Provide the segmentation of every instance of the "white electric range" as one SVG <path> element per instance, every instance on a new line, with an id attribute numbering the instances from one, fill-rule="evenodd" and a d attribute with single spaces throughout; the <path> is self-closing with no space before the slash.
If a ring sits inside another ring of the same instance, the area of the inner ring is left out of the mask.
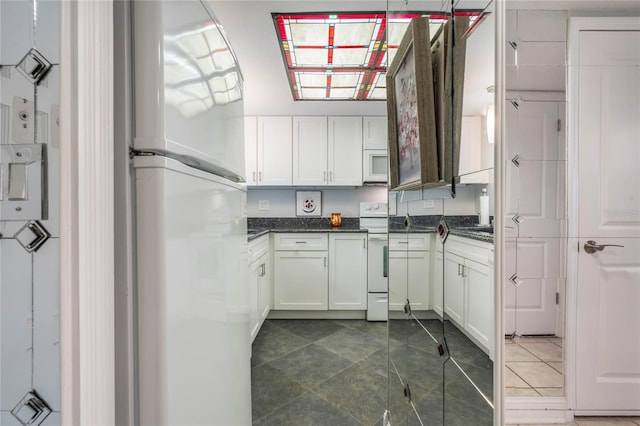
<path id="1" fill-rule="evenodd" d="M 367 282 L 368 294 L 367 317 L 368 321 L 388 321 L 388 207 L 387 203 L 382 203 L 362 202 L 360 205 L 360 228 L 368 230 L 368 277 Z"/>

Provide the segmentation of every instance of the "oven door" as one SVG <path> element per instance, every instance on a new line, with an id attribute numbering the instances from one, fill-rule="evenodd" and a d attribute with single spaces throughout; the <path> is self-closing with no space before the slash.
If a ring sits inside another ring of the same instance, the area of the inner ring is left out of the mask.
<path id="1" fill-rule="evenodd" d="M 363 182 L 387 182 L 388 165 L 387 154 L 387 150 L 363 150 Z"/>
<path id="2" fill-rule="evenodd" d="M 384 293 L 388 292 L 388 271 L 386 255 L 387 255 L 388 239 L 387 234 L 378 233 L 380 234 L 369 234 L 368 239 L 369 246 L 368 249 L 368 292 Z"/>

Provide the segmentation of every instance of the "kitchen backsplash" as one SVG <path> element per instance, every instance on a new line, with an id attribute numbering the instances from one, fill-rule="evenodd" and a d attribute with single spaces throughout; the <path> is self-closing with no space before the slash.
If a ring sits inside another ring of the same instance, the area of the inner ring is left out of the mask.
<path id="1" fill-rule="evenodd" d="M 329 218 L 332 213 L 341 213 L 343 218 L 359 218 L 359 202 L 387 202 L 387 186 L 366 186 L 354 188 L 318 188 L 314 187 L 258 188 L 249 188 L 247 192 L 247 216 L 253 218 L 296 218 L 296 191 L 321 191 L 321 218 Z M 479 211 L 479 196 L 482 185 L 459 185 L 455 199 L 420 200 L 407 203 L 397 202 L 397 216 L 403 217 L 408 213 L 412 216 L 440 216 L 444 214 L 448 216 L 462 216 L 477 215 Z"/>

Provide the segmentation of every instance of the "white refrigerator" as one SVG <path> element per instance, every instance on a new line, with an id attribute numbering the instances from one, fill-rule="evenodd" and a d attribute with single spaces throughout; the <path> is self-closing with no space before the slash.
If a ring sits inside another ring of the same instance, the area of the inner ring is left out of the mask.
<path id="1" fill-rule="evenodd" d="M 140 425 L 251 425 L 249 312 L 247 278 L 246 190 L 243 184 L 244 155 L 242 78 L 237 61 L 220 25 L 207 5 L 199 1 L 137 1 L 133 2 L 134 149 L 137 288 L 137 348 L 138 412 Z"/>

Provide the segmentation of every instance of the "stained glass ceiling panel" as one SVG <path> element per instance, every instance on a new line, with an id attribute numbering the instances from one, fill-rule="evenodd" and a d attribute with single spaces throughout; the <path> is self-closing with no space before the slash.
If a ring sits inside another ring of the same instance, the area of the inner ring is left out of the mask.
<path id="1" fill-rule="evenodd" d="M 447 21 L 448 15 L 438 12 L 410 12 L 387 16 L 385 12 L 374 12 L 360 13 L 341 12 L 333 13 L 272 14 L 281 50 L 294 100 L 386 100 L 385 78 L 387 63 L 392 60 L 411 18 L 421 16 L 429 16 L 431 34 L 435 34 L 439 28 Z M 457 14 L 470 16 L 471 26 L 480 22 L 484 12 L 478 10 L 456 11 Z M 387 20 L 394 25 L 387 26 Z"/>

